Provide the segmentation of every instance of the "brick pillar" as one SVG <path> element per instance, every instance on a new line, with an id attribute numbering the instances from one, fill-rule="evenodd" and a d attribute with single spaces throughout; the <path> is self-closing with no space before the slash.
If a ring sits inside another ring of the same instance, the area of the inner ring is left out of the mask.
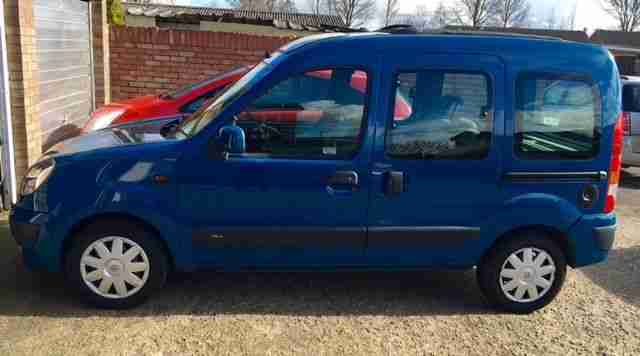
<path id="1" fill-rule="evenodd" d="M 33 0 L 4 0 L 5 8 L 5 13 L 7 52 L 9 71 L 10 101 L 12 112 L 16 175 L 18 180 L 22 178 L 28 166 L 34 163 L 41 156 L 41 136 L 40 123 L 37 106 L 39 94 L 38 65 L 36 55 L 36 42 L 33 9 Z"/>
<path id="2" fill-rule="evenodd" d="M 109 29 L 107 13 L 107 0 L 95 0 L 90 3 L 92 13 L 93 43 L 94 76 L 95 90 L 95 103 L 97 108 L 111 101 L 110 77 L 109 40 Z"/>

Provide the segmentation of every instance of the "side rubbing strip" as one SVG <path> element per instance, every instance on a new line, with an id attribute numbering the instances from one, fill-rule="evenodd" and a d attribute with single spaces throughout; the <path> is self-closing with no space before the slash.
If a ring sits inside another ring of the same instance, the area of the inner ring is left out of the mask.
<path id="1" fill-rule="evenodd" d="M 212 248 L 288 248 L 293 247 L 328 248 L 332 249 L 339 248 L 364 248 L 366 233 L 365 227 L 317 227 L 313 228 L 305 227 L 240 227 L 234 228 L 205 229 L 196 231 L 192 236 L 192 241 L 195 247 Z"/>
<path id="2" fill-rule="evenodd" d="M 510 172 L 505 174 L 505 179 L 510 181 L 519 182 L 533 182 L 556 181 L 586 180 L 599 181 L 605 181 L 608 175 L 606 171 L 594 171 L 592 172 Z"/>
<path id="3" fill-rule="evenodd" d="M 472 227 L 443 226 L 427 227 L 414 227 L 396 226 L 394 227 L 374 227 L 369 229 L 369 246 L 376 247 L 387 245 L 395 247 L 405 247 L 409 246 L 430 248 L 463 246 L 466 243 L 477 240 L 480 236 L 480 228 Z"/>

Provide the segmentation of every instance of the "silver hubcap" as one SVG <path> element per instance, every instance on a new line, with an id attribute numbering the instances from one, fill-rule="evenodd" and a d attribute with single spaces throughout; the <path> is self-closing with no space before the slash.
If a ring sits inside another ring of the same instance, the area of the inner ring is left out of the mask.
<path id="1" fill-rule="evenodd" d="M 502 266 L 499 278 L 500 287 L 507 298 L 513 301 L 521 303 L 526 303 L 533 302 L 538 300 L 548 293 L 554 281 L 556 268 L 552 258 L 547 252 L 536 248 L 524 248 L 515 252 L 509 256 Z"/>
<path id="2" fill-rule="evenodd" d="M 82 255 L 80 263 L 80 269 L 83 281 L 93 292 L 103 297 L 117 299 L 128 297 L 138 292 L 145 284 L 149 276 L 150 266 L 148 257 L 142 248 L 136 243 L 124 237 L 110 236 L 95 241 L 87 248 Z"/>

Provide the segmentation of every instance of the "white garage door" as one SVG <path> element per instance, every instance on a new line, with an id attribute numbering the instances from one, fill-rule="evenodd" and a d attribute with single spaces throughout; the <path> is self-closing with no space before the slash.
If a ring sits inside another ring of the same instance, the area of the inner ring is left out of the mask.
<path id="1" fill-rule="evenodd" d="M 34 13 L 40 86 L 39 109 L 43 147 L 45 149 L 63 139 L 76 134 L 87 119 L 93 108 L 93 97 L 90 20 L 88 3 L 80 0 L 34 0 Z"/>

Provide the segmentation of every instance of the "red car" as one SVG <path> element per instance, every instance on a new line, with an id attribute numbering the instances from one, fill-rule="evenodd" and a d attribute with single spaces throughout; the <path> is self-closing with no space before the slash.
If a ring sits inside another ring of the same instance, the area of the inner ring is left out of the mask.
<path id="1" fill-rule="evenodd" d="M 213 97 L 230 84 L 238 80 L 251 69 L 250 65 L 229 71 L 217 76 L 195 84 L 158 96 L 144 96 L 120 102 L 111 103 L 95 111 L 83 128 L 83 132 L 98 130 L 113 125 L 123 124 L 141 120 L 158 119 L 165 117 L 188 116 L 194 113 L 203 105 L 205 101 Z M 322 112 L 280 109 L 261 113 L 260 119 L 267 121 L 294 121 L 298 120 L 309 121 L 316 121 L 322 116 Z M 394 115 L 394 120 L 403 120 L 411 115 L 411 106 L 403 96 L 399 93 Z M 350 84 L 351 88 L 361 93 L 365 93 L 368 82 L 365 72 L 355 71 L 352 76 Z M 310 78 L 330 79 L 333 72 L 325 70 L 319 70 L 309 74 Z"/>
<path id="2" fill-rule="evenodd" d="M 158 96 L 149 95 L 118 102 L 114 102 L 106 105 L 93 112 L 90 118 L 84 126 L 82 131 L 87 132 L 104 128 L 113 125 L 123 124 L 144 119 L 183 115 L 187 116 L 195 112 L 205 101 L 214 96 L 228 85 L 240 79 L 253 66 L 243 66 L 194 84 L 191 84 Z"/>

